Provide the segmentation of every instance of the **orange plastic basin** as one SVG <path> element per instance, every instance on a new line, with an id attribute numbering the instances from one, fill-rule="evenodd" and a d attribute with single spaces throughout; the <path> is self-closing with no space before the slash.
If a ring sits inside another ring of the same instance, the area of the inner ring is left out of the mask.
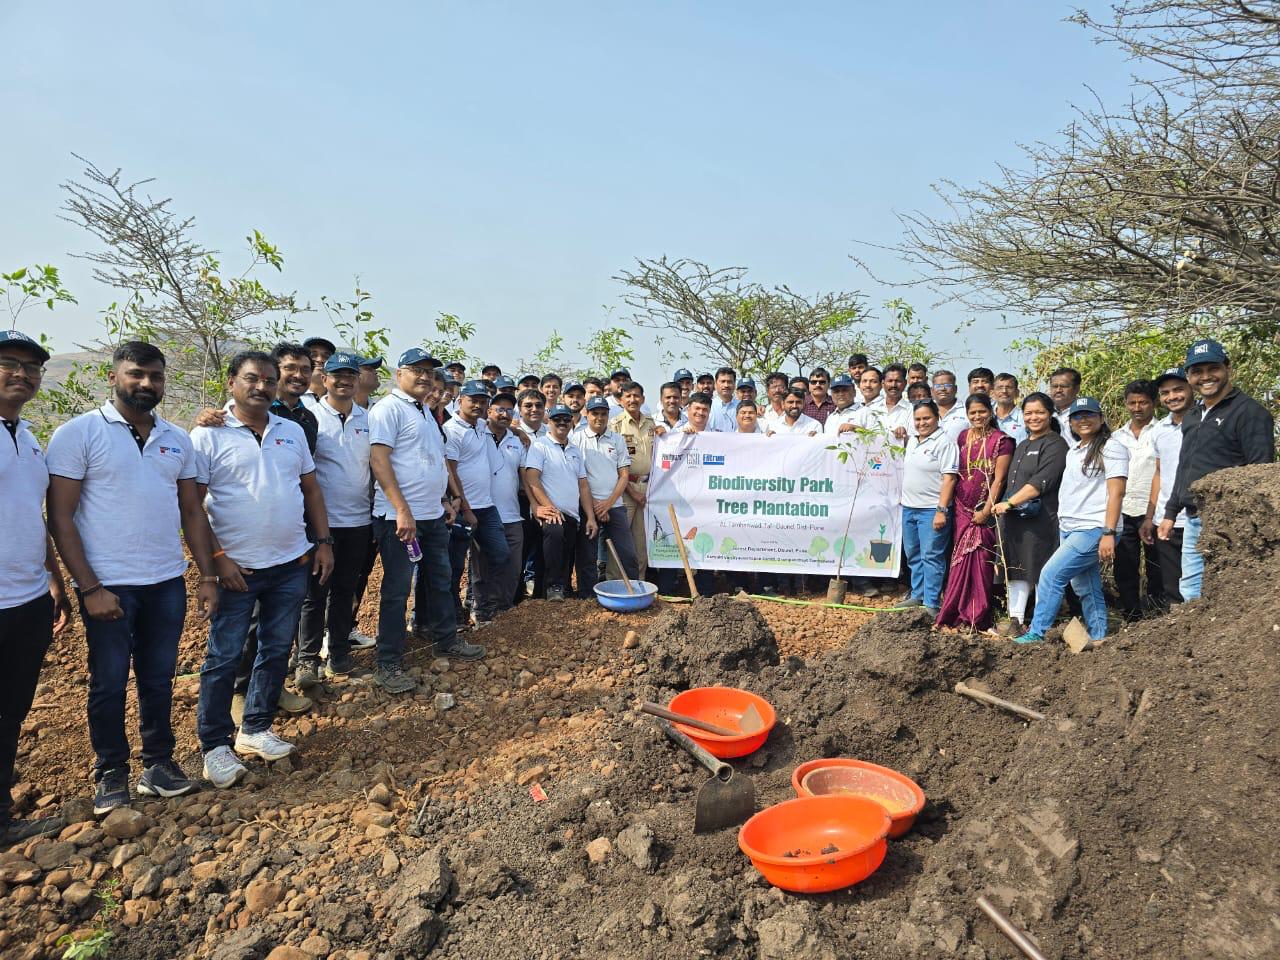
<path id="1" fill-rule="evenodd" d="M 672 699 L 668 706 L 669 710 L 730 729 L 740 729 L 742 715 L 749 705 L 754 705 L 763 719 L 764 727 L 756 733 L 733 736 L 723 736 L 676 723 L 676 727 L 717 758 L 724 759 L 740 757 L 750 754 L 763 745 L 776 722 L 776 712 L 766 700 L 748 691 L 735 688 L 717 686 L 697 688 L 682 692 Z"/>
<path id="2" fill-rule="evenodd" d="M 884 860 L 891 821 L 883 806 L 864 797 L 849 795 L 828 795 L 796 798 L 768 808 L 753 816 L 739 831 L 739 846 L 760 873 L 774 886 L 800 893 L 820 893 L 848 887 L 869 877 Z"/>
<path id="3" fill-rule="evenodd" d="M 792 776 L 792 785 L 799 797 L 826 795 L 845 795 L 866 797 L 879 803 L 890 815 L 893 822 L 888 837 L 897 838 L 909 831 L 923 807 L 926 799 L 922 790 L 915 782 L 895 770 L 860 760 L 844 758 L 829 758 L 807 762 L 797 767 Z"/>

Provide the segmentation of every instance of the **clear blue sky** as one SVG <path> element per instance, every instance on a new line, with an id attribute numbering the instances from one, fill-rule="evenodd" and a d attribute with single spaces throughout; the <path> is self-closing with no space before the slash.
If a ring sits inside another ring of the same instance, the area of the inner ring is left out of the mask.
<path id="1" fill-rule="evenodd" d="M 393 353 L 430 333 L 430 318 L 446 310 L 480 326 L 473 352 L 506 365 L 532 352 L 556 328 L 573 344 L 620 299 L 613 275 L 638 257 L 669 255 L 750 268 L 750 278 L 803 290 L 862 289 L 873 305 L 898 294 L 866 277 L 849 258 L 857 240 L 891 244 L 901 236 L 894 212 L 940 209 L 929 185 L 944 178 L 970 184 L 1018 157 L 1016 144 L 1054 135 L 1092 88 L 1112 103 L 1123 98 L 1130 65 L 1063 18 L 1072 8 L 1055 0 L 917 4 L 720 2 L 518 3 L 140 2 L 56 4 L 8 0 L 0 5 L 0 31 L 7 39 L 0 77 L 11 117 L 0 162 L 4 192 L 0 266 L 57 262 L 80 305 L 26 314 L 20 326 L 50 332 L 61 351 L 93 336 L 99 310 L 117 297 L 68 256 L 91 245 L 88 235 L 58 218 L 59 182 L 79 172 L 72 150 L 134 178 L 153 177 L 178 210 L 197 216 L 198 238 L 239 264 L 243 236 L 256 227 L 282 248 L 287 262 L 278 284 L 315 303 L 321 294 L 346 293 L 359 272 L 378 318 L 393 329 Z M 954 362 L 1009 363 L 999 317 L 983 317 L 959 338 L 951 333 L 967 314 L 906 292 Z M 659 352 L 648 336 L 639 345 L 635 373 L 657 385 Z M 877 274 L 906 279 L 909 271 L 886 253 L 869 256 Z M 327 332 L 322 313 L 307 325 Z"/>

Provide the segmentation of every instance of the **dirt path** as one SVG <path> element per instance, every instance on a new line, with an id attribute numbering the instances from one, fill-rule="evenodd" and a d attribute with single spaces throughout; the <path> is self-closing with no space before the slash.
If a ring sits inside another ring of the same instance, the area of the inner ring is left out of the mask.
<path id="1" fill-rule="evenodd" d="M 1211 597 L 1126 629 L 1100 648 L 1075 656 L 1057 645 L 1022 651 L 992 638 L 931 632 L 920 613 L 869 614 L 720 598 L 623 617 L 580 602 L 524 604 L 483 637 L 496 654 L 480 666 L 447 665 L 416 649 L 409 660 L 425 683 L 414 699 L 389 698 L 366 686 L 334 686 L 313 714 L 281 724 L 302 750 L 297 762 L 255 768 L 244 790 L 206 791 L 175 804 L 139 804 L 130 823 L 84 824 L 0 855 L 0 956 L 58 956 L 56 936 L 83 927 L 96 906 L 89 891 L 119 877 L 125 895 L 111 956 L 252 958 L 505 957 L 1008 957 L 1014 954 L 972 904 L 982 892 L 1000 904 L 1055 957 L 1263 957 L 1280 955 L 1280 809 L 1277 805 L 1279 595 L 1280 467 L 1228 471 L 1207 484 L 1206 535 Z M 892 845 L 883 868 L 858 888 L 819 897 L 787 896 L 765 884 L 737 849 L 733 831 L 694 838 L 691 800 L 702 776 L 628 706 L 710 680 L 754 689 L 775 704 L 781 722 L 764 748 L 744 763 L 763 805 L 791 797 L 790 770 L 813 756 L 852 755 L 893 766 L 916 778 L 930 798 L 916 829 Z M 52 650 L 21 763 L 23 807 L 83 807 L 90 756 L 84 729 L 83 639 L 73 633 Z M 954 682 L 970 677 L 1049 716 L 1029 723 L 953 695 Z M 194 679 L 178 682 L 179 756 L 194 771 Z M 198 669 L 204 631 L 192 623 L 183 644 L 183 672 Z M 451 693 L 457 706 L 438 711 L 436 694 Z"/>

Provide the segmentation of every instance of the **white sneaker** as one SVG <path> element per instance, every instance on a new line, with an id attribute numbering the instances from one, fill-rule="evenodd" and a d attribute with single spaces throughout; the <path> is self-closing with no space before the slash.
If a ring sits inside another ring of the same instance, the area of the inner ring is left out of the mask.
<path id="1" fill-rule="evenodd" d="M 353 627 L 349 636 L 351 649 L 356 650 L 367 649 L 376 646 L 376 639 L 372 637 L 365 635 L 357 629 Z"/>
<path id="2" fill-rule="evenodd" d="M 293 745 L 275 735 L 272 727 L 257 733 L 248 733 L 241 729 L 237 734 L 235 742 L 235 751 L 240 754 L 256 756 L 268 761 L 280 760 L 290 755 L 296 749 Z"/>
<path id="3" fill-rule="evenodd" d="M 203 776 L 217 788 L 224 789 L 233 786 L 248 773 L 247 768 L 243 765 L 230 748 L 224 745 L 203 754 Z"/>

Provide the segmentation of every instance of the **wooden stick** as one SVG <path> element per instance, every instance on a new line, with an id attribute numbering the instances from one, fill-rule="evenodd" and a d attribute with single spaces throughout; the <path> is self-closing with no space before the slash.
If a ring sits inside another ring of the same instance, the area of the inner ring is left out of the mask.
<path id="1" fill-rule="evenodd" d="M 605 543 L 609 553 L 618 569 L 621 576 L 624 582 L 629 595 L 634 595 L 635 591 L 634 587 L 623 566 L 612 542 L 611 538 L 605 538 Z"/>
<path id="2" fill-rule="evenodd" d="M 700 719 L 673 712 L 659 705 L 643 701 L 638 705 L 641 712 L 670 721 L 722 736 L 735 737 L 740 736 L 740 731 L 733 730 L 704 721 Z"/>
<path id="3" fill-rule="evenodd" d="M 1003 699 L 979 690 L 969 687 L 964 682 L 957 682 L 953 692 L 970 698 L 1008 711 L 1030 720 L 1046 720 L 1045 715 L 1024 706 Z"/>
<path id="4" fill-rule="evenodd" d="M 1015 925 L 993 904 L 984 896 L 979 896 L 976 901 L 978 906 L 1000 931 L 1007 938 L 1030 960 L 1046 960 L 1045 956 L 1036 946 L 1026 934 Z"/>
<path id="5" fill-rule="evenodd" d="M 695 584 L 695 580 L 691 568 L 673 503 L 668 503 L 668 509 L 669 515 L 683 567 L 688 583 L 691 598 L 698 598 L 699 594 Z"/>

